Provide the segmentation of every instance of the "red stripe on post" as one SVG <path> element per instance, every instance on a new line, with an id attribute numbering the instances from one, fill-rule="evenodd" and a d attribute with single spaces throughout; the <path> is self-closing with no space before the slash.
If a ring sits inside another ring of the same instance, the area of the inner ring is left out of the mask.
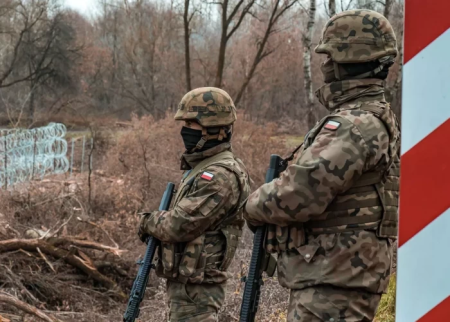
<path id="1" fill-rule="evenodd" d="M 399 247 L 405 243 L 450 207 L 450 150 L 449 146 L 450 130 L 450 119 L 449 119 L 402 156 L 401 161 L 400 190 L 400 203 L 399 236 L 398 243 Z"/>
<path id="2" fill-rule="evenodd" d="M 449 296 L 430 311 L 418 320 L 417 322 L 429 322 L 448 321 L 450 318 L 450 296 Z"/>
<path id="3" fill-rule="evenodd" d="M 450 21 L 449 17 L 450 7 L 450 0 L 405 0 L 404 51 L 404 65 L 448 29 L 450 28 Z"/>

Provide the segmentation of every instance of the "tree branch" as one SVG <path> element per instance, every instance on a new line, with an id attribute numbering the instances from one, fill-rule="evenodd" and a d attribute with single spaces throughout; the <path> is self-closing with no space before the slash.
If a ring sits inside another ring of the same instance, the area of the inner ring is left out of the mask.
<path id="1" fill-rule="evenodd" d="M 5 292 L 1 291 L 0 292 L 0 303 L 5 303 L 9 305 L 13 306 L 25 312 L 36 316 L 45 321 L 50 322 L 62 322 L 62 321 L 54 317 L 52 317 L 46 314 L 40 310 L 24 302 L 23 302 L 17 298 L 12 296 Z"/>
<path id="2" fill-rule="evenodd" d="M 251 0 L 244 8 L 241 14 L 237 23 L 236 24 L 227 35 L 226 38 L 228 41 L 231 37 L 240 26 L 247 13 L 249 12 L 251 8 L 254 4 L 256 0 Z M 229 22 L 228 21 L 227 28 L 229 24 Z"/>
<path id="3" fill-rule="evenodd" d="M 228 26 L 231 22 L 234 17 L 237 13 L 239 9 L 239 8 L 244 2 L 244 0 L 240 0 L 236 5 L 231 13 L 228 17 L 226 21 L 226 25 L 228 28 Z"/>
<path id="4" fill-rule="evenodd" d="M 64 260 L 66 263 L 79 269 L 96 281 L 113 291 L 122 298 L 128 297 L 123 293 L 118 285 L 112 280 L 102 274 L 94 267 L 93 267 L 88 263 L 75 255 L 75 250 L 68 251 L 56 247 L 53 245 L 63 244 L 68 242 L 67 239 L 57 239 L 53 244 L 44 240 L 34 239 L 30 240 L 16 239 L 6 240 L 0 241 L 0 253 L 15 251 L 21 249 L 34 252 L 39 248 L 42 252 L 55 258 Z M 71 240 L 72 244 L 88 248 L 99 249 L 96 247 L 88 247 L 93 246 L 92 243 L 83 241 L 75 241 Z M 105 250 L 101 246 L 100 249 Z"/>

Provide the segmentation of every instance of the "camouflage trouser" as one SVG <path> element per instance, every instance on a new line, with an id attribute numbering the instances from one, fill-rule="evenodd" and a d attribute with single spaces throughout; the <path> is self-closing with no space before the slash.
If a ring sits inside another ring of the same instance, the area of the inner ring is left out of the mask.
<path id="1" fill-rule="evenodd" d="M 218 322 L 218 313 L 224 302 L 225 298 L 226 283 L 218 284 L 184 284 L 173 282 L 167 282 L 167 291 L 169 310 L 169 322 Z"/>
<path id="2" fill-rule="evenodd" d="M 288 321 L 315 322 L 327 321 L 328 322 L 360 322 L 373 321 L 379 302 L 381 298 L 381 294 L 376 294 L 365 292 L 359 292 L 328 286 L 317 286 L 300 290 L 291 290 L 288 312 Z"/>

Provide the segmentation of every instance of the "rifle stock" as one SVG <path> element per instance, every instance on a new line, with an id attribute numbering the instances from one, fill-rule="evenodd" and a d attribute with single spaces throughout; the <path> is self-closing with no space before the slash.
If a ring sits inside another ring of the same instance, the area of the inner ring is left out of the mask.
<path id="1" fill-rule="evenodd" d="M 156 249 L 159 244 L 159 240 L 151 236 L 146 239 L 147 248 L 143 260 L 138 263 L 140 266 L 138 273 L 134 281 L 127 307 L 127 308 L 123 317 L 123 322 L 134 322 L 139 315 L 140 311 L 139 307 L 144 297 L 145 292 L 152 265 L 152 263 Z M 174 183 L 169 182 L 163 195 L 159 208 L 159 210 L 168 210 L 170 206 L 174 191 Z"/>
<path id="2" fill-rule="evenodd" d="M 263 282 L 262 277 L 263 269 L 262 265 L 266 257 L 271 256 L 265 252 L 265 239 L 267 227 L 266 225 L 257 228 L 254 235 L 253 248 L 251 260 L 247 278 L 245 283 L 245 287 L 242 302 L 240 316 L 240 322 L 253 322 L 257 312 L 260 296 L 260 289 Z M 267 183 L 278 177 L 281 172 L 285 170 L 287 165 L 286 161 L 277 155 L 271 155 L 270 160 L 269 168 L 266 173 L 265 183 Z"/>

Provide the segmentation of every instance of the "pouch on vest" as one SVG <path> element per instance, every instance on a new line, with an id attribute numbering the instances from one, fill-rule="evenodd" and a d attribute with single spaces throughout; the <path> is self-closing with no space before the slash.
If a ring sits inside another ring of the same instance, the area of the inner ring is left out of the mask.
<path id="1" fill-rule="evenodd" d="M 289 237 L 289 229 L 290 228 L 286 227 L 277 226 L 276 232 L 276 236 L 280 251 L 286 251 Z"/>
<path id="2" fill-rule="evenodd" d="M 306 243 L 306 237 L 304 228 L 303 224 L 299 224 L 294 226 L 289 226 L 289 237 L 287 245 L 287 249 L 290 250 L 296 249 L 302 246 Z"/>
<path id="3" fill-rule="evenodd" d="M 207 263 L 199 263 L 203 257 L 203 262 L 205 262 L 206 254 L 204 253 L 204 249 L 205 235 L 203 234 L 192 241 L 187 243 L 185 248 L 184 253 L 179 266 L 179 271 L 180 275 L 184 277 L 189 278 L 196 272 L 198 266 L 203 266 Z M 199 264 L 204 264 L 200 265 Z"/>
<path id="4" fill-rule="evenodd" d="M 228 226 L 221 229 L 221 230 L 225 237 L 226 241 L 226 245 L 225 254 L 222 262 L 220 266 L 219 265 L 219 270 L 226 271 L 229 267 L 233 259 L 235 254 L 238 247 L 239 240 L 242 235 L 242 230 L 235 228 L 232 226 Z"/>
<path id="5" fill-rule="evenodd" d="M 278 242 L 276 232 L 277 226 L 272 224 L 268 224 L 267 226 L 266 237 L 265 235 L 266 240 L 265 242 L 266 252 L 271 253 L 277 253 L 280 251 L 278 246 Z"/>
<path id="6" fill-rule="evenodd" d="M 398 179 L 400 174 L 399 161 L 397 157 L 389 170 L 386 180 L 383 186 L 379 185 L 376 185 L 376 188 L 382 202 L 383 208 L 383 216 L 377 231 L 377 236 L 383 238 L 388 238 L 397 239 L 398 230 L 398 204 L 399 184 Z"/>
<path id="7" fill-rule="evenodd" d="M 175 263 L 175 245 L 171 243 L 161 243 L 161 259 L 165 274 L 166 273 L 172 275 L 173 268 Z"/>
<path id="8" fill-rule="evenodd" d="M 266 251 L 269 253 L 277 253 L 289 250 L 295 249 L 305 244 L 306 240 L 304 228 L 302 224 L 292 225 L 286 227 L 282 227 L 270 224 L 267 228 L 265 246 L 266 244 Z"/>

